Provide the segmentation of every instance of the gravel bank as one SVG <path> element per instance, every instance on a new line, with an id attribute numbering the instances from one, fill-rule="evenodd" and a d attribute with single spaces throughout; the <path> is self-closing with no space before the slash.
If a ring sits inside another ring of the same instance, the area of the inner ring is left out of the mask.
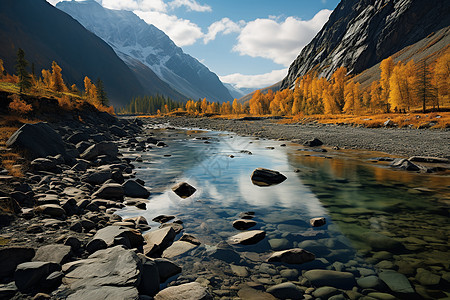
<path id="1" fill-rule="evenodd" d="M 158 119 L 159 122 L 169 122 L 170 126 L 196 128 L 234 132 L 240 135 L 248 136 L 248 135 L 272 139 L 297 140 L 302 143 L 315 137 L 323 141 L 326 146 L 336 146 L 347 149 L 361 149 L 385 152 L 392 155 L 409 156 L 420 155 L 450 158 L 450 130 L 414 129 L 384 128 L 368 128 L 319 124 L 277 124 L 275 120 L 268 119 L 248 121 L 233 119 L 229 120 L 205 118 L 177 117 L 167 117 Z"/>

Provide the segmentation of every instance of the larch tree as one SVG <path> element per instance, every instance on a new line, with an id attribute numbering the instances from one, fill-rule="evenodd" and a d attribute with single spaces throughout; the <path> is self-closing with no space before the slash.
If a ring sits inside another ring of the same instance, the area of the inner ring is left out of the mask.
<path id="1" fill-rule="evenodd" d="M 201 111 L 202 113 L 206 113 L 207 111 L 208 106 L 208 102 L 206 98 L 204 98 L 201 103 Z"/>
<path id="2" fill-rule="evenodd" d="M 344 98 L 345 96 L 344 91 L 346 78 L 347 70 L 345 67 L 339 67 L 333 74 L 331 78 L 333 83 L 333 94 L 335 98 L 335 101 L 340 111 L 342 111 L 345 104 L 345 100 Z"/>
<path id="3" fill-rule="evenodd" d="M 425 59 L 419 66 L 418 71 L 416 92 L 418 100 L 422 105 L 422 110 L 425 114 L 426 110 L 426 105 L 434 99 L 435 95 L 435 89 L 432 85 L 432 78 L 431 71 Z"/>
<path id="4" fill-rule="evenodd" d="M 381 72 L 380 79 L 381 93 L 381 97 L 382 101 L 386 104 L 386 112 L 389 112 L 389 106 L 390 102 L 388 101 L 390 96 L 390 80 L 395 65 L 392 57 L 388 57 L 381 62 L 380 67 Z"/>
<path id="5" fill-rule="evenodd" d="M 436 89 L 436 93 L 435 104 L 439 110 L 440 103 L 444 103 L 446 98 L 449 96 L 450 92 L 450 48 L 442 55 L 437 59 L 434 68 L 433 77 L 434 85 Z"/>
<path id="6" fill-rule="evenodd" d="M 46 88 L 51 88 L 52 84 L 52 79 L 51 72 L 48 70 L 44 69 L 41 71 L 43 83 Z"/>
<path id="7" fill-rule="evenodd" d="M 18 85 L 20 89 L 20 94 L 24 91 L 29 89 L 32 85 L 31 81 L 31 77 L 26 69 L 27 65 L 28 67 L 28 62 L 25 58 L 25 54 L 23 50 L 24 49 L 19 48 L 17 54 L 17 59 L 15 67 L 16 69 L 17 75 L 19 79 Z"/>
<path id="8" fill-rule="evenodd" d="M 4 75 L 5 70 L 4 68 L 3 61 L 4 60 L 0 59 L 0 80 Z"/>
<path id="9" fill-rule="evenodd" d="M 360 113 L 361 107 L 361 105 L 359 83 L 356 83 L 352 80 L 348 80 L 348 81 L 345 85 L 344 91 L 345 103 L 343 110 L 345 113 L 350 114 L 356 114 Z"/>
<path id="10" fill-rule="evenodd" d="M 62 76 L 62 69 L 54 60 L 52 63 L 52 71 L 51 76 L 52 80 L 51 85 L 51 89 L 58 92 L 63 92 L 67 90 L 67 88 L 64 83 Z"/>
<path id="11" fill-rule="evenodd" d="M 373 113 L 378 112 L 387 112 L 387 105 L 382 97 L 382 92 L 379 81 L 373 81 L 370 87 L 370 103 L 369 107 L 370 109 Z"/>

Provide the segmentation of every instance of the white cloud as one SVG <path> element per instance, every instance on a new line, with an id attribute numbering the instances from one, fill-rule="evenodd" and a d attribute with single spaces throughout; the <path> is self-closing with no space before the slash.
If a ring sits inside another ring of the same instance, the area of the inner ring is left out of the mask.
<path id="1" fill-rule="evenodd" d="M 167 5 L 161 0 L 95 0 L 100 3 L 101 3 L 103 7 L 111 9 L 122 10 L 127 10 L 132 11 L 136 10 L 145 11 L 152 11 L 165 12 L 167 9 Z"/>
<path id="2" fill-rule="evenodd" d="M 134 11 L 138 16 L 148 23 L 154 25 L 163 31 L 179 46 L 185 46 L 194 44 L 197 40 L 203 37 L 204 35 L 200 27 L 196 24 L 188 20 L 179 18 L 175 16 L 166 14 L 161 12 L 156 12 L 152 11 L 148 12 L 142 11 Z"/>
<path id="3" fill-rule="evenodd" d="M 311 20 L 305 21 L 292 17 L 288 17 L 282 22 L 272 19 L 257 19 L 248 23 L 242 30 L 238 38 L 238 43 L 233 47 L 233 51 L 237 52 L 241 55 L 248 55 L 252 57 L 261 57 L 270 59 L 276 63 L 287 66 L 296 58 L 301 50 L 317 33 L 322 27 L 328 19 L 332 11 L 324 9 L 318 12 Z"/>
<path id="4" fill-rule="evenodd" d="M 169 5 L 173 8 L 185 7 L 189 10 L 191 11 L 202 12 L 211 12 L 212 10 L 210 6 L 208 5 L 203 5 L 199 4 L 196 0 L 175 0 L 169 3 Z"/>
<path id="5" fill-rule="evenodd" d="M 204 43 L 206 44 L 212 40 L 214 40 L 219 33 L 225 34 L 229 34 L 235 32 L 240 32 L 242 27 L 238 24 L 232 21 L 228 18 L 224 18 L 219 21 L 217 21 L 212 24 L 208 27 L 208 32 L 204 37 Z"/>
<path id="6" fill-rule="evenodd" d="M 223 76 L 219 76 L 221 81 L 227 83 L 233 84 L 238 88 L 261 88 L 269 86 L 283 79 L 287 75 L 288 69 L 274 70 L 269 73 L 256 75 L 246 75 L 238 73 Z"/>

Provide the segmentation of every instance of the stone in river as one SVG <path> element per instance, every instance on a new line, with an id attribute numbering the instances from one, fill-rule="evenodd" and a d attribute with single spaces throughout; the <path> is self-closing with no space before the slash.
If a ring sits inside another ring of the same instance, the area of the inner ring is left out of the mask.
<path id="1" fill-rule="evenodd" d="M 422 268 L 418 268 L 417 271 L 416 279 L 423 285 L 428 286 L 438 285 L 440 283 L 441 277 L 438 275 L 434 274 L 429 271 Z"/>
<path id="2" fill-rule="evenodd" d="M 111 142 L 108 142 L 105 141 L 98 143 L 91 146 L 84 151 L 80 156 L 83 159 L 89 160 L 93 160 L 95 158 L 100 155 L 106 155 L 112 157 L 116 157 L 118 154 L 118 149 L 117 145 Z"/>
<path id="3" fill-rule="evenodd" d="M 374 289 L 379 290 L 383 288 L 384 286 L 384 284 L 377 276 L 371 275 L 372 276 L 362 277 L 357 280 L 358 287 L 359 286 L 363 289 Z"/>
<path id="4" fill-rule="evenodd" d="M 315 256 L 314 254 L 303 249 L 298 248 L 295 248 L 286 250 L 283 251 L 273 252 L 267 260 L 269 262 L 280 262 L 292 264 L 300 264 L 308 262 L 315 260 Z"/>
<path id="5" fill-rule="evenodd" d="M 155 262 L 158 269 L 160 278 L 160 282 L 164 282 L 171 277 L 177 274 L 181 273 L 182 269 L 177 265 L 169 260 L 164 258 L 157 258 L 153 260 Z"/>
<path id="6" fill-rule="evenodd" d="M 320 287 L 315 290 L 312 294 L 314 297 L 322 299 L 328 299 L 333 296 L 339 293 L 339 292 L 335 287 L 325 286 L 324 287 Z"/>
<path id="7" fill-rule="evenodd" d="M 411 285 L 407 278 L 402 274 L 392 270 L 385 270 L 379 274 L 379 278 L 394 292 L 401 293 L 405 294 L 414 293 L 414 290 Z"/>
<path id="8" fill-rule="evenodd" d="M 310 219 L 310 222 L 311 226 L 315 227 L 319 227 L 325 225 L 326 223 L 326 219 L 323 217 L 317 217 L 319 218 L 314 218 Z"/>
<path id="9" fill-rule="evenodd" d="M 403 249 L 403 247 L 402 243 L 394 239 L 384 235 L 383 235 L 379 233 L 371 232 L 365 234 L 361 236 L 361 239 L 367 243 L 369 245 L 375 250 L 398 250 Z"/>
<path id="10" fill-rule="evenodd" d="M 279 239 L 269 239 L 269 241 L 268 241 L 270 245 L 273 250 L 284 250 L 289 248 L 290 247 L 290 243 L 287 239 L 283 238 Z"/>
<path id="11" fill-rule="evenodd" d="M 258 243 L 260 241 L 265 238 L 266 233 L 264 231 L 258 230 L 253 230 L 251 231 L 243 232 L 230 237 L 227 241 L 231 244 L 233 244 L 250 245 Z"/>
<path id="12" fill-rule="evenodd" d="M 142 198 L 146 199 L 150 196 L 150 192 L 143 186 L 137 182 L 133 180 L 128 180 L 122 185 L 123 187 L 125 196 L 129 197 L 138 198 Z"/>
<path id="13" fill-rule="evenodd" d="M 172 191 L 180 197 L 184 199 L 189 197 L 196 192 L 196 189 L 192 186 L 185 182 L 181 182 L 172 187 Z"/>
<path id="14" fill-rule="evenodd" d="M 176 234 L 172 227 L 167 227 L 153 231 L 152 231 L 144 235 L 144 238 L 147 244 L 144 247 L 144 255 L 151 256 L 155 254 L 161 253 L 172 244 L 175 238 Z"/>
<path id="15" fill-rule="evenodd" d="M 253 288 L 246 286 L 245 286 L 238 291 L 238 296 L 243 300 L 275 300 L 278 298 L 276 298 L 270 294 Z"/>
<path id="16" fill-rule="evenodd" d="M 197 245 L 192 244 L 188 242 L 182 241 L 176 241 L 163 252 L 162 257 L 165 258 L 173 258 L 173 257 L 182 255 L 188 252 L 197 247 Z"/>
<path id="17" fill-rule="evenodd" d="M 152 219 L 152 221 L 157 222 L 162 224 L 167 222 L 175 218 L 175 216 L 164 215 L 160 215 Z"/>
<path id="18" fill-rule="evenodd" d="M 267 292 L 279 299 L 303 299 L 303 291 L 294 284 L 291 282 L 286 282 L 272 286 L 267 289 Z"/>
<path id="19" fill-rule="evenodd" d="M 108 247 L 114 245 L 114 241 L 116 238 L 123 237 L 129 241 L 129 243 L 133 248 L 142 246 L 144 239 L 140 232 L 136 230 L 119 226 L 108 226 L 101 229 L 94 235 L 93 239 L 99 239 L 105 241 Z"/>
<path id="20" fill-rule="evenodd" d="M 305 271 L 304 276 L 312 285 L 317 287 L 324 286 L 330 286 L 338 288 L 346 289 L 350 289 L 357 284 L 353 274 L 348 272 L 341 272 L 329 270 L 314 269 L 314 270 Z"/>
<path id="21" fill-rule="evenodd" d="M 268 186 L 277 184 L 281 183 L 287 179 L 285 176 L 277 171 L 263 168 L 258 168 L 253 171 L 253 172 L 251 176 L 252 183 L 258 186 Z"/>
<path id="22" fill-rule="evenodd" d="M 316 138 L 313 139 L 308 141 L 306 141 L 303 145 L 305 146 L 314 147 L 323 145 L 323 142 Z"/>
<path id="23" fill-rule="evenodd" d="M 239 266 L 232 264 L 230 266 L 233 273 L 238 276 L 241 277 L 248 277 L 249 273 L 248 268 L 244 266 Z"/>
<path id="24" fill-rule="evenodd" d="M 289 280 L 298 280 L 299 274 L 298 270 L 294 269 L 284 269 L 280 271 L 280 275 L 284 278 L 288 279 Z"/>
<path id="25" fill-rule="evenodd" d="M 178 234 L 184 229 L 184 228 L 182 224 L 174 223 L 164 223 L 166 224 L 162 224 L 159 228 L 172 227 L 177 235 Z"/>
<path id="26" fill-rule="evenodd" d="M 185 241 L 191 243 L 195 245 L 200 245 L 201 243 L 197 238 L 192 235 L 188 234 L 185 233 L 180 239 L 180 241 Z"/>
<path id="27" fill-rule="evenodd" d="M 238 219 L 240 220 L 236 220 L 232 223 L 233 227 L 239 230 L 245 230 L 250 228 L 256 225 L 256 222 L 252 220 L 246 219 Z"/>
<path id="28" fill-rule="evenodd" d="M 198 283 L 196 282 L 190 282 L 192 283 L 187 283 L 176 286 L 172 286 L 164 289 L 157 294 L 154 298 L 156 300 L 188 300 L 186 299 L 193 300 L 209 300 L 213 298 L 209 293 L 207 289 Z"/>

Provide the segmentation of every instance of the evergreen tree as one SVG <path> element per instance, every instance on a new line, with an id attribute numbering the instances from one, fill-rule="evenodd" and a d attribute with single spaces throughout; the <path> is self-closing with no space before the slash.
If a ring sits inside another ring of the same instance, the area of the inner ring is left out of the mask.
<path id="1" fill-rule="evenodd" d="M 25 54 L 23 50 L 24 49 L 19 48 L 17 54 L 17 59 L 15 69 L 16 67 L 17 76 L 19 77 L 19 81 L 18 84 L 20 89 L 20 93 L 28 89 L 32 86 L 31 79 L 31 77 L 26 69 L 28 63 L 25 58 Z"/>
<path id="2" fill-rule="evenodd" d="M 426 104 L 432 101 L 435 96 L 435 90 L 431 83 L 432 77 L 426 60 L 419 65 L 418 79 L 417 82 L 417 89 L 416 91 L 418 99 L 422 104 L 422 109 L 425 114 L 426 108 Z"/>
<path id="3" fill-rule="evenodd" d="M 109 106 L 109 98 L 108 100 L 107 94 L 104 88 L 104 85 L 101 79 L 99 78 L 98 78 L 96 83 L 98 99 L 101 105 L 105 106 Z"/>

